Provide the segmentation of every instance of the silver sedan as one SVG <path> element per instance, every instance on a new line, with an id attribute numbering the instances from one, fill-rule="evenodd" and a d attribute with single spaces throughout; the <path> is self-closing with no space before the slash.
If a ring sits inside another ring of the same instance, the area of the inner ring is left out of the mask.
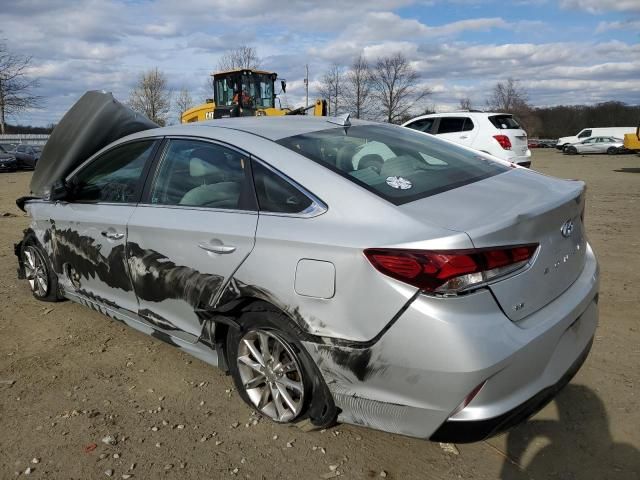
<path id="1" fill-rule="evenodd" d="M 33 196 L 19 200 L 33 221 L 16 249 L 22 274 L 40 301 L 77 301 L 231 372 L 241 398 L 266 417 L 282 423 L 306 421 L 319 429 L 340 421 L 437 441 L 476 441 L 516 425 L 547 403 L 577 372 L 589 352 L 598 318 L 598 264 L 584 233 L 585 186 L 582 182 L 556 179 L 405 128 L 369 122 L 305 117 L 256 117 L 147 129 L 114 141 L 90 157 L 65 164 L 57 153 L 56 174 L 37 175 L 50 162 L 46 147 L 32 184 Z M 95 136 L 76 135 L 77 142 L 94 142 Z M 63 149 L 68 135 L 50 147 Z"/>
<path id="2" fill-rule="evenodd" d="M 624 150 L 623 144 L 623 140 L 615 137 L 606 137 L 600 136 L 598 137 L 592 137 L 576 143 L 564 147 L 563 152 L 569 154 L 578 154 L 593 153 L 614 155 L 620 153 Z"/>

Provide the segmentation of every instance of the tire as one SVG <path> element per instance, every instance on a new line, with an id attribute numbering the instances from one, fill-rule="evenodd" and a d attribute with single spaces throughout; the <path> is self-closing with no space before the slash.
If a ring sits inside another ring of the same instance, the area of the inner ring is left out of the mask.
<path id="1" fill-rule="evenodd" d="M 607 154 L 611 155 L 615 155 L 618 154 L 618 149 L 615 147 L 609 147 L 607 150 Z"/>
<path id="2" fill-rule="evenodd" d="M 572 146 L 569 146 L 565 148 L 564 152 L 570 155 L 576 155 L 578 152 L 576 148 Z"/>
<path id="3" fill-rule="evenodd" d="M 34 234 L 30 233 L 25 238 L 22 243 L 20 254 L 21 261 L 24 267 L 25 275 L 26 279 L 34 297 L 40 301 L 49 302 L 56 302 L 63 299 L 59 296 L 57 275 L 53 271 L 50 261 L 46 253 L 39 244 Z"/>
<path id="4" fill-rule="evenodd" d="M 277 423 L 292 423 L 308 418 L 315 427 L 324 428 L 335 422 L 337 412 L 330 393 L 318 369 L 298 339 L 296 333 L 299 328 L 283 313 L 260 302 L 255 302 L 239 316 L 238 321 L 241 328 L 229 328 L 226 345 L 227 362 L 237 390 L 244 401 L 252 408 Z"/>

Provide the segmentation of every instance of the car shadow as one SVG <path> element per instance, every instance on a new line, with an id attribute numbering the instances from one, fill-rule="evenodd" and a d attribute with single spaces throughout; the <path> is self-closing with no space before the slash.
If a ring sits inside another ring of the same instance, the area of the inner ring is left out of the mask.
<path id="1" fill-rule="evenodd" d="M 506 458 L 501 470 L 500 480 L 558 479 L 563 480 L 596 479 L 629 480 L 640 480 L 640 451 L 630 444 L 614 442 L 610 432 L 607 415 L 602 401 L 593 390 L 581 385 L 569 384 L 555 399 L 558 412 L 558 420 L 533 419 L 513 429 L 507 436 Z M 532 457 L 528 450 L 536 451 Z"/>
<path id="2" fill-rule="evenodd" d="M 628 168 L 624 167 L 619 169 L 614 170 L 614 172 L 627 173 L 640 173 L 640 168 L 633 168 L 635 167 Z"/>

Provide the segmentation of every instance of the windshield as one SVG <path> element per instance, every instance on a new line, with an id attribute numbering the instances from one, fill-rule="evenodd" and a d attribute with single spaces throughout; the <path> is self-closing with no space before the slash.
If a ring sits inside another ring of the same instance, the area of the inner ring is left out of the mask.
<path id="1" fill-rule="evenodd" d="M 255 109 L 268 108 L 274 107 L 274 103 L 273 80 L 274 74 L 266 73 L 257 73 L 249 71 L 240 74 L 215 79 L 216 91 L 216 104 L 222 106 L 231 106 L 240 104 L 242 107 Z"/>
<path id="2" fill-rule="evenodd" d="M 459 187 L 507 171 L 509 167 L 493 161 L 481 153 L 468 150 L 406 128 L 381 125 L 365 125 L 346 128 L 335 128 L 284 138 L 277 142 L 282 145 L 328 168 L 394 204 L 399 205 Z"/>
<path id="3" fill-rule="evenodd" d="M 243 90 L 247 92 L 249 98 L 250 106 L 254 108 L 270 108 L 274 106 L 273 89 L 273 80 L 271 74 L 263 74 L 251 73 L 253 74 L 243 76 Z"/>
<path id="4" fill-rule="evenodd" d="M 491 122 L 496 128 L 501 129 L 520 129 L 521 127 L 516 119 L 511 115 L 496 115 L 488 117 Z"/>

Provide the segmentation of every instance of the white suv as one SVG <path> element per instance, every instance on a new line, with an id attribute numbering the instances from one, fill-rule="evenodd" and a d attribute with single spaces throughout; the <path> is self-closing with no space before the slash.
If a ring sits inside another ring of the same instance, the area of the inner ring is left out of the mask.
<path id="1" fill-rule="evenodd" d="M 474 111 L 431 114 L 419 116 L 403 124 L 403 126 L 427 133 L 436 135 L 462 145 L 490 154 L 507 161 L 515 163 L 521 166 L 529 167 L 531 163 L 531 153 L 528 147 L 527 135 L 512 114 Z"/>

